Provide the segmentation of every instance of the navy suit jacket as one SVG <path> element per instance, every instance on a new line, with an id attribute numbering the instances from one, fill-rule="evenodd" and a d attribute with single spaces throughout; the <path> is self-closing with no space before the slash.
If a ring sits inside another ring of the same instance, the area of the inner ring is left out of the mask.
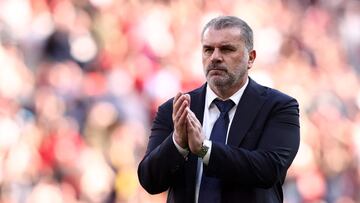
<path id="1" fill-rule="evenodd" d="M 249 82 L 239 102 L 229 131 L 227 144 L 212 143 L 212 148 L 208 165 L 204 167 L 204 174 L 222 179 L 222 202 L 267 203 L 273 203 L 283 202 L 282 186 L 288 168 L 292 162 L 298 150 L 300 138 L 299 115 L 298 104 L 295 99 L 276 90 L 262 86 L 249 78 Z M 138 176 L 141 184 L 149 194 L 156 194 L 168 190 L 168 202 L 190 203 L 195 201 L 195 187 L 197 164 L 198 158 L 191 152 L 186 159 L 179 153 L 172 139 L 173 126 L 172 117 L 172 98 L 159 107 L 153 123 L 146 153 L 138 168 Z M 190 108 L 195 114 L 198 120 L 202 123 L 204 110 L 206 90 L 206 83 L 202 87 L 190 92 L 191 100 Z"/>

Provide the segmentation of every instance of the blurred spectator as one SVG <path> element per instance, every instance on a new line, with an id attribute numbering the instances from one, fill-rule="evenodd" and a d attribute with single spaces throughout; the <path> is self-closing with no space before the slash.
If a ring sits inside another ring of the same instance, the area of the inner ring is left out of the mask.
<path id="1" fill-rule="evenodd" d="M 139 186 L 136 174 L 137 165 L 144 152 L 151 121 L 158 105 L 173 96 L 178 91 L 186 91 L 204 82 L 200 67 L 201 62 L 199 34 L 204 22 L 216 15 L 236 15 L 244 19 L 254 27 L 255 41 L 260 44 L 257 60 L 249 75 L 266 85 L 278 88 L 299 99 L 301 111 L 301 146 L 284 186 L 286 203 L 314 203 L 318 202 L 351 203 L 360 202 L 360 78 L 360 2 L 356 0 L 308 1 L 218 0 L 174 1 L 74 0 L 1 0 L 0 8 L 0 202 L 8 203 L 57 202 L 75 203 L 146 202 L 165 202 L 165 194 L 150 196 Z"/>

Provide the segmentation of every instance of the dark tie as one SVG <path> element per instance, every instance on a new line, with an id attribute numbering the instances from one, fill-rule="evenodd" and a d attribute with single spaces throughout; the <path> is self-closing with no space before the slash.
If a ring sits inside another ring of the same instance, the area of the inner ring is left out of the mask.
<path id="1" fill-rule="evenodd" d="M 224 101 L 217 99 L 213 101 L 219 110 L 220 111 L 220 115 L 216 121 L 211 132 L 210 137 L 211 142 L 217 142 L 225 144 L 227 131 L 229 123 L 229 117 L 228 113 L 233 106 L 235 105 L 233 101 L 229 100 Z M 219 179 L 211 177 L 207 177 L 203 172 L 201 181 L 199 194 L 198 203 L 221 202 L 221 184 Z"/>

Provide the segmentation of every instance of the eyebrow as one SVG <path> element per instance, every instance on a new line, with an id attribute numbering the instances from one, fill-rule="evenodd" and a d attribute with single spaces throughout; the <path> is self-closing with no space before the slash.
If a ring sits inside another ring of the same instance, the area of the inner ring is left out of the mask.
<path id="1" fill-rule="evenodd" d="M 223 44 L 225 45 L 221 45 L 220 48 L 227 48 L 236 49 L 236 46 L 235 46 L 231 44 Z"/>
<path id="2" fill-rule="evenodd" d="M 213 46 L 208 45 L 204 45 L 201 47 L 206 48 L 213 48 Z"/>
<path id="3" fill-rule="evenodd" d="M 219 46 L 221 47 L 219 48 L 236 48 L 236 46 L 231 44 L 224 44 Z M 214 46 L 208 45 L 204 45 L 201 47 L 206 48 L 214 48 Z"/>

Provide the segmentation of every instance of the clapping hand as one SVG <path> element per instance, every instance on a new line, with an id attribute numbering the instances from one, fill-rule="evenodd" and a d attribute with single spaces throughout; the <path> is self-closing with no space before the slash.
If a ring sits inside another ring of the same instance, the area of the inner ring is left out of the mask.
<path id="1" fill-rule="evenodd" d="M 188 146 L 187 125 L 187 121 L 188 111 L 185 109 L 189 108 L 190 102 L 190 95 L 186 94 L 178 93 L 175 97 L 173 101 L 173 110 L 172 117 L 174 125 L 174 138 L 177 144 L 183 148 L 187 148 Z"/>

